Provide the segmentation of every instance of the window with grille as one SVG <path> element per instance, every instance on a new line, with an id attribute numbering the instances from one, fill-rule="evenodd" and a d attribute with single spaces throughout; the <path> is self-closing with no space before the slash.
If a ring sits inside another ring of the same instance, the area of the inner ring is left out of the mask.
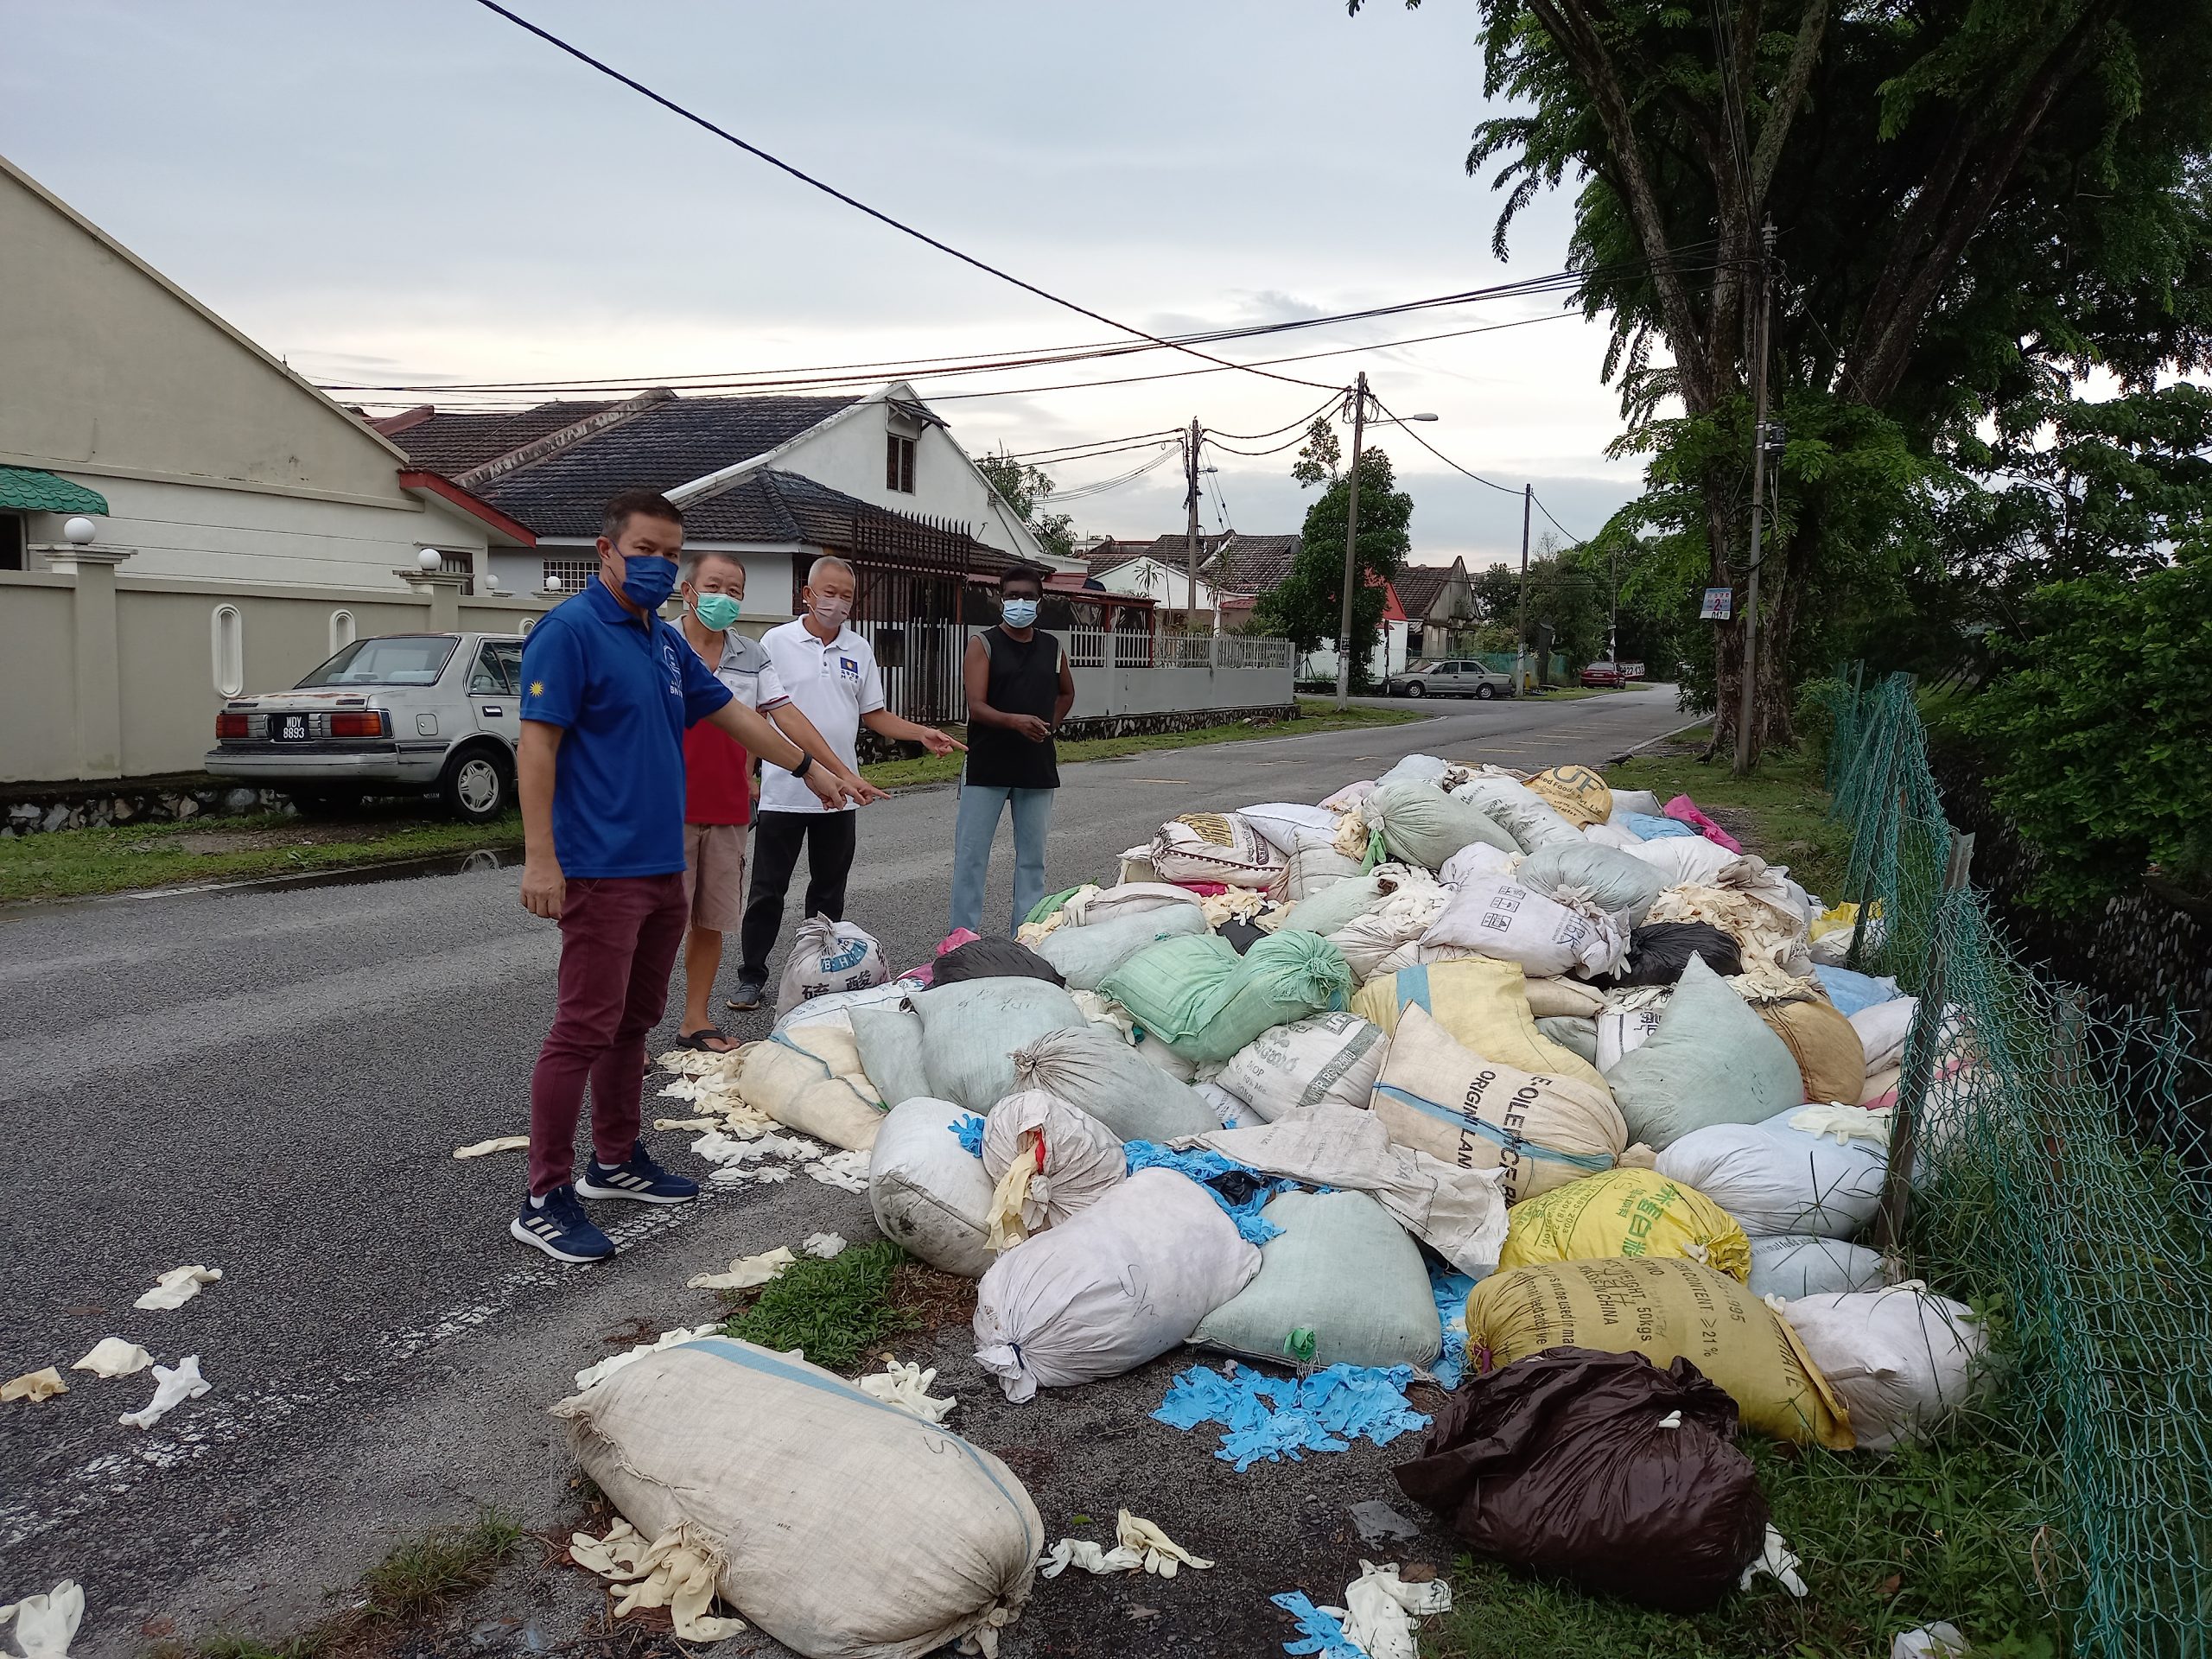
<path id="1" fill-rule="evenodd" d="M 893 433 L 887 435 L 887 489 L 912 494 L 915 491 L 915 459 L 916 440 Z"/>
<path id="2" fill-rule="evenodd" d="M 543 586 L 571 593 L 580 590 L 597 575 L 597 561 L 547 559 L 543 563 Z"/>

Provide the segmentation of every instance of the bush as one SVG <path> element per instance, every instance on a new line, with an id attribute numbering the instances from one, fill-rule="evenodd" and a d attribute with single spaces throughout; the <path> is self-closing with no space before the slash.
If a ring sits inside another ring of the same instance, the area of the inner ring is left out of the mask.
<path id="1" fill-rule="evenodd" d="M 1979 746 L 1989 767 L 1992 799 L 2042 855 L 2044 867 L 2026 897 L 2050 908 L 2078 908 L 2135 886 L 2154 863 L 2170 880 L 2201 893 L 2212 889 L 2212 548 L 2185 547 L 2174 564 L 2134 575 L 2109 571 L 2044 586 L 2029 598 L 2024 627 L 1999 645 L 1999 670 L 1984 693 L 1961 711 L 1958 724 Z"/>

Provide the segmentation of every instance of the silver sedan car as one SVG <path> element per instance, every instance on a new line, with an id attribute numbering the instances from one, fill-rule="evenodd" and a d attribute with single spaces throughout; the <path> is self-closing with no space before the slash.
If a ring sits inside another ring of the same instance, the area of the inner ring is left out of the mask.
<path id="1" fill-rule="evenodd" d="M 489 822 L 514 806 L 523 639 L 519 636 L 460 632 L 386 635 L 351 643 L 287 691 L 230 699 L 216 717 L 217 742 L 203 762 L 209 773 L 286 791 L 303 813 L 341 810 L 368 795 L 435 791 L 454 815 L 468 822 Z"/>

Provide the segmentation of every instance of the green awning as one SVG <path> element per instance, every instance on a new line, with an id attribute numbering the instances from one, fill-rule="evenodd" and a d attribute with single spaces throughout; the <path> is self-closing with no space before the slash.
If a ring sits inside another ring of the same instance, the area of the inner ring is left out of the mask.
<path id="1" fill-rule="evenodd" d="M 105 499 L 99 493 L 54 474 L 36 469 L 0 465 L 0 510 L 107 515 L 110 510 Z"/>

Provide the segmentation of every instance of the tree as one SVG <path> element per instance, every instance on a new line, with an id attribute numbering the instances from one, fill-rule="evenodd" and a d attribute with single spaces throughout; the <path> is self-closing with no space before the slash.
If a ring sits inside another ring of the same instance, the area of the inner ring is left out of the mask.
<path id="1" fill-rule="evenodd" d="M 1075 536 L 1071 515 L 1041 513 L 1042 504 L 1054 493 L 1054 483 L 1042 470 L 1001 452 L 975 458 L 977 469 L 1047 551 L 1059 557 L 1075 557 Z"/>
<path id="2" fill-rule="evenodd" d="M 1569 257 L 1585 315 L 1608 317 L 1613 336 L 1605 373 L 1621 387 L 1630 450 L 1649 456 L 1650 488 L 1623 523 L 1654 535 L 1678 615 L 1698 588 L 1744 576 L 1751 432 L 1748 352 L 1767 220 L 1778 231 L 1770 378 L 1789 437 L 1778 469 L 1779 508 L 1764 548 L 1753 746 L 1789 736 L 1789 675 L 1802 660 L 1800 621 L 1873 599 L 1901 607 L 1910 572 L 1942 554 L 1928 538 L 1958 499 L 1977 489 L 1975 427 L 2037 400 L 2069 400 L 2092 364 L 2146 392 L 2159 372 L 2212 363 L 2212 201 L 2204 161 L 2212 141 L 2212 0 L 1710 0 L 1706 9 L 1635 0 L 1480 0 L 1487 92 L 1517 109 L 1475 130 L 1469 171 L 1497 159 L 1508 195 L 1492 242 L 1502 258 L 1512 219 L 1542 190 L 1578 184 Z M 1745 628 L 1740 624 L 1700 632 L 1719 745 L 1732 742 Z"/>
<path id="3" fill-rule="evenodd" d="M 1301 656 L 1337 638 L 1340 622 L 1351 480 L 1345 474 L 1316 466 L 1310 478 L 1300 470 L 1307 460 L 1303 451 L 1293 474 L 1308 485 L 1326 482 L 1306 515 L 1299 551 L 1286 580 L 1260 598 L 1254 616 L 1264 632 L 1289 639 Z M 1359 465 L 1359 521 L 1355 558 L 1363 579 L 1353 595 L 1351 680 L 1356 685 L 1367 683 L 1367 663 L 1381 626 L 1388 596 L 1382 584 L 1397 577 L 1410 551 L 1411 497 L 1395 489 L 1394 468 L 1385 451 L 1364 448 Z M 1319 453 L 1323 433 L 1333 442 L 1335 435 L 1319 422 L 1306 448 Z"/>

